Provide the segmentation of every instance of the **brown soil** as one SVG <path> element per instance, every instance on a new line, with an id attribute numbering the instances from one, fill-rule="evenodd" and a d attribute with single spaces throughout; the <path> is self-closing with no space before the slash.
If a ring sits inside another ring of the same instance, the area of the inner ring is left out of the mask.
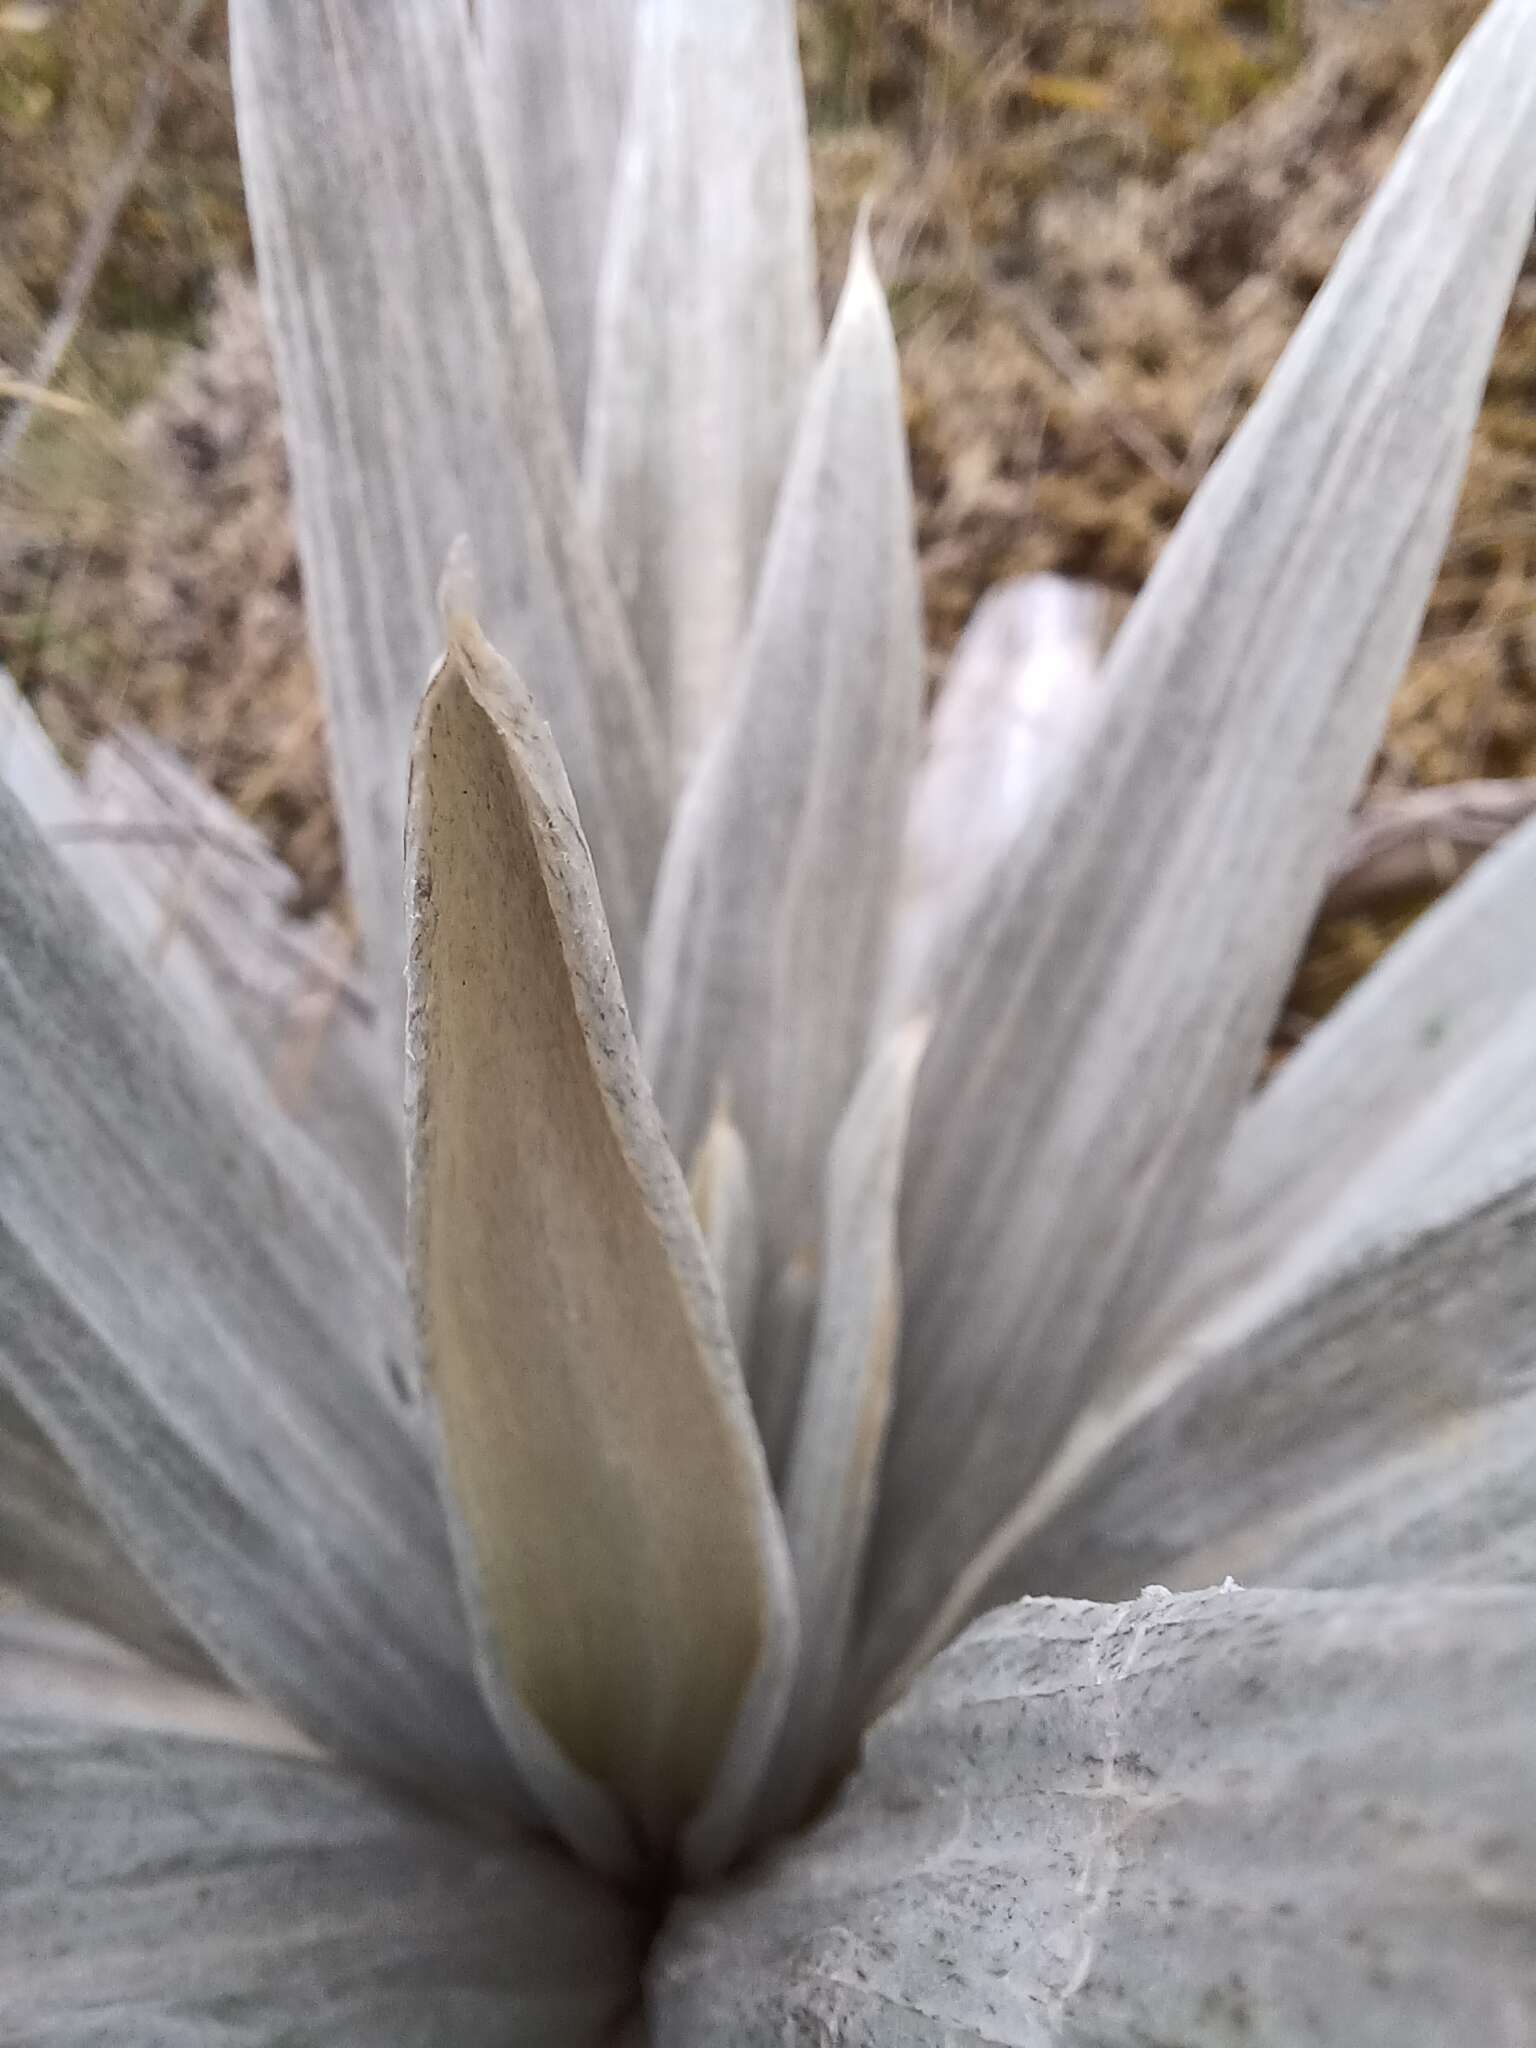
<path id="1" fill-rule="evenodd" d="M 935 673 L 982 589 L 1007 574 L 1050 567 L 1133 594 L 1199 478 L 1264 378 L 1475 6 L 1470 0 L 1401 0 L 1383 13 L 1335 0 L 939 0 L 802 0 L 826 286 L 832 292 L 860 196 L 877 191 L 876 234 L 902 345 Z M 60 387 L 93 410 L 43 416 L 6 487 L 0 543 L 0 648 L 66 744 L 125 712 L 173 740 L 270 833 L 316 904 L 335 899 L 339 881 L 268 365 L 250 289 L 219 272 L 246 253 L 216 11 L 178 75 L 156 147 L 127 211 Z M 1536 266 L 1528 274 L 1496 368 L 1456 536 L 1377 771 L 1387 787 L 1536 770 Z M 22 367 L 172 10 L 109 0 L 67 0 L 47 28 L 8 29 L 0 0 L 0 358 Z M 1296 996 L 1313 1013 L 1377 954 L 1397 924 L 1354 919 L 1320 936 Z M 192 327 L 203 340 L 137 408 L 174 338 Z"/>

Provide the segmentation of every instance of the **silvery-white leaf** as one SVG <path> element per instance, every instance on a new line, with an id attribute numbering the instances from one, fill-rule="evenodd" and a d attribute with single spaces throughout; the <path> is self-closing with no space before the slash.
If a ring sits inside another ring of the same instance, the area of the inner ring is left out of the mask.
<path id="1" fill-rule="evenodd" d="M 806 129 L 791 0 L 734 0 L 730 6 L 699 6 L 696 0 L 647 0 L 638 15 L 633 89 L 599 284 L 584 458 L 589 495 L 668 735 L 676 776 L 696 760 L 723 713 L 785 462 L 814 360 L 818 331 Z"/>
<path id="2" fill-rule="evenodd" d="M 956 966 L 919 1085 L 901 1239 L 910 1300 L 866 1620 L 869 1659 L 890 1668 L 1036 1476 L 1094 1383 L 1114 1373 L 1188 1238 L 1223 1143 L 1246 1093 L 1320 891 L 1346 809 L 1376 746 L 1387 704 L 1415 637 L 1452 514 L 1485 377 L 1536 206 L 1536 5 L 1496 0 L 1452 64 L 1261 398 L 1206 479 L 1110 653 L 1094 743 L 1014 851 Z"/>
<path id="3" fill-rule="evenodd" d="M 0 2040 L 49 2048 L 207 2048 L 350 2048 L 363 2042 L 401 2048 L 598 2045 L 633 1994 L 641 1940 L 637 1914 L 547 1843 L 527 1839 L 485 1844 L 329 1764 L 283 1751 L 283 1731 L 243 1702 L 22 1640 L 0 1627 L 0 1778 L 6 1787 L 0 1849 Z"/>
<path id="4" fill-rule="evenodd" d="M 0 1387 L 0 1598 L 8 1587 L 45 1606 L 108 1631 L 170 1669 L 208 1674 L 207 1661 L 133 1564 L 90 1503 L 78 1479 L 8 1391 Z"/>
<path id="5" fill-rule="evenodd" d="M 298 884 L 254 828 L 167 751 L 142 732 L 122 730 L 96 743 L 84 777 L 92 818 L 129 874 L 142 884 L 157 917 L 156 948 L 184 944 L 280 1106 L 349 1173 L 393 1242 L 399 1242 L 403 1223 L 403 1150 L 397 1061 L 385 1040 L 371 995 L 354 971 L 352 942 L 334 920 L 321 916 L 301 924 L 291 913 Z"/>
<path id="6" fill-rule="evenodd" d="M 476 1687 L 428 1459 L 413 1429 L 410 1324 L 396 1265 L 356 1196 L 259 1092 L 239 1089 L 232 1068 L 205 1066 L 134 963 L 117 948 L 7 793 L 0 797 L 0 1377 L 71 1464 L 94 1507 L 174 1613 L 223 1669 L 327 1743 L 392 1775 L 515 1801 L 517 1786 Z"/>
<path id="7" fill-rule="evenodd" d="M 1134 1388 L 1123 1407 L 1087 1419 L 1027 1512 L 1037 1534 L 1013 1554 L 995 1588 L 1118 1593 L 1151 1577 L 1185 1586 L 1224 1574 L 1267 1579 L 1271 1556 L 1299 1550 L 1310 1527 L 1349 1516 L 1359 1579 L 1399 1576 L 1389 1560 L 1394 1529 L 1423 1515 L 1429 1500 L 1401 1495 L 1405 1482 L 1444 1471 L 1438 1494 L 1447 1520 L 1436 1540 L 1466 1575 L 1506 1576 L 1511 1542 L 1532 1542 L 1525 1516 L 1536 1503 L 1536 1479 L 1509 1493 L 1503 1455 L 1518 1438 L 1530 1449 L 1532 1400 L 1536 1397 L 1536 1131 L 1499 1155 L 1475 1146 L 1461 1173 L 1438 1181 L 1415 1214 L 1341 1248 L 1333 1264 L 1264 1304 L 1247 1300 L 1233 1329 L 1214 1318 Z"/>
<path id="8" fill-rule="evenodd" d="M 1375 1204 L 1403 1190 L 1404 1138 L 1471 1073 L 1481 1070 L 1505 1100 L 1494 1125 L 1507 1137 L 1516 1131 L 1516 1078 L 1507 1059 L 1487 1058 L 1490 1041 L 1502 1037 L 1516 1053 L 1523 1037 L 1536 1081 L 1536 1020 L 1519 1022 L 1536 999 L 1536 825 L 1534 820 L 1497 847 L 1428 912 L 1284 1064 L 1238 1121 L 1190 1262 L 1158 1316 L 1148 1346 L 1163 1345 L 1290 1255 L 1300 1239 L 1336 1231 L 1340 1205 Z"/>
<path id="9" fill-rule="evenodd" d="M 1445 1189 L 1461 1187 L 1522 1142 L 1536 1141 L 1536 990 L 1534 986 L 1498 1028 L 1352 1176 L 1340 1175 L 1345 1183 L 1334 1201 L 1297 1230 L 1245 1287 L 1223 1296 L 1180 1335 L 1179 1344 L 1202 1348 L 1213 1335 L 1228 1340 L 1273 1313 L 1273 1305 L 1315 1285 L 1360 1247 L 1410 1231 L 1421 1214 L 1436 1214 Z"/>
<path id="10" fill-rule="evenodd" d="M 827 1744 L 847 1737 L 834 1723 L 862 1561 L 872 1516 L 893 1391 L 892 1376 L 901 1311 L 901 1284 L 896 1241 L 897 1199 L 912 1091 L 929 1028 L 925 1021 L 903 1025 L 876 1052 L 834 1136 L 827 1170 L 821 1291 L 814 1335 L 782 1494 L 785 1526 L 799 1593 L 803 1650 L 768 1787 L 765 1821 L 785 1826 L 800 1818 L 831 1761 Z"/>
<path id="11" fill-rule="evenodd" d="M 568 434 L 575 448 L 582 440 L 598 273 L 608 223 L 615 168 L 631 73 L 635 21 L 642 0 L 567 0 L 567 4 L 540 4 L 540 0 L 477 0 L 476 20 L 486 63 L 491 161 L 503 163 L 539 284 L 554 346 Z"/>
<path id="12" fill-rule="evenodd" d="M 835 2041 L 839 2048 L 1151 2048 L 1298 2048 L 1523 2048 L 1536 2002 L 1536 1760 L 1528 1718 L 1536 1671 L 1536 1595 L 1527 1590 L 1415 1589 L 1322 1594 L 1231 1590 L 1171 1597 L 1158 1590 L 1123 1608 L 1032 1601 L 985 1617 L 871 1734 L 864 1763 L 826 1819 L 726 1891 L 680 1908 L 654 1953 L 649 1982 L 659 2048 L 774 2048 Z"/>
<path id="13" fill-rule="evenodd" d="M 982 598 L 953 655 L 927 729 L 924 757 L 914 780 L 906 820 L 901 890 L 882 1002 L 889 1017 L 910 1013 L 943 992 L 940 962 L 945 946 L 957 937 L 1051 779 L 1065 771 L 1067 759 L 1089 724 L 1106 624 L 1106 599 L 1096 587 L 1038 574 L 999 584 Z"/>
<path id="14" fill-rule="evenodd" d="M 252 1747 L 279 1754 L 311 1757 L 319 1754 L 290 1723 L 223 1685 L 205 1668 L 199 1673 L 173 1673 L 98 1631 L 33 1605 L 0 1602 L 0 1720 L 60 1720 L 108 1731 L 137 1731 Z"/>
<path id="15" fill-rule="evenodd" d="M 381 998 L 392 1001 L 403 956 L 400 854 L 411 722 L 437 645 L 434 587 L 453 539 L 466 531 L 477 546 L 492 624 L 532 674 L 570 763 L 620 953 L 627 965 L 641 928 L 663 827 L 664 768 L 655 717 L 595 533 L 583 512 L 536 281 L 501 181 L 487 169 L 481 66 L 463 0 L 237 0 L 232 9 L 234 79 L 246 192 L 287 419 L 309 614 L 318 646 L 352 879 Z"/>
<path id="16" fill-rule="evenodd" d="M 0 781 L 54 846 L 60 860 L 88 896 L 104 923 L 161 985 L 168 1004 L 177 1010 L 205 1047 L 245 1065 L 227 1007 L 202 970 L 187 933 L 169 922 L 126 847 L 103 834 L 92 795 L 59 757 L 41 723 L 7 671 L 0 669 Z"/>
<path id="17" fill-rule="evenodd" d="M 815 1326 L 820 1288 L 820 1248 L 808 1243 L 795 1252 L 762 1287 L 747 1370 L 753 1409 L 775 1481 L 781 1484 L 794 1433 L 799 1392 L 805 1377 Z"/>
<path id="18" fill-rule="evenodd" d="M 87 799 L 79 781 L 59 755 L 31 705 L 26 701 L 10 671 L 0 666 L 0 782 L 45 834 L 60 826 L 77 825 L 88 817 Z M 119 915 L 117 898 L 122 892 L 119 876 L 120 865 L 110 848 L 84 837 L 72 846 L 66 841 L 65 860 L 106 921 L 114 923 Z"/>
<path id="19" fill-rule="evenodd" d="M 689 1173 L 689 1192 L 718 1282 L 739 1356 L 744 1354 L 750 1342 L 759 1278 L 759 1251 L 756 1206 L 750 1159 L 740 1133 L 723 1105 L 714 1113 Z"/>
<path id="20" fill-rule="evenodd" d="M 1523 1227 L 1496 1219 L 1490 1239 L 1483 1213 L 1521 1185 L 1536 1151 L 1536 992 L 1530 969 L 1536 841 L 1514 841 L 1430 916 L 1302 1053 L 1299 1083 L 1276 1080 L 1247 1114 L 1210 1247 L 1125 1372 L 1091 1406 L 1046 1474 L 960 1578 L 946 1618 L 1008 1590 L 1120 1591 L 1153 1575 L 1187 1585 L 1226 1570 L 1271 1577 L 1277 1556 L 1313 1557 L 1313 1527 L 1333 1558 L 1324 1583 L 1402 1575 L 1410 1560 L 1490 1580 L 1517 1576 L 1516 1559 L 1536 1549 L 1536 1477 L 1525 1483 L 1514 1447 L 1525 1432 L 1528 1298 L 1519 1288 Z M 1316 1178 L 1286 1119 L 1315 1132 L 1333 1179 Z M 1313 1313 L 1328 1326 L 1362 1326 L 1325 1359 Z M 1277 1229 L 1256 1205 L 1265 1185 L 1275 1194 Z M 1459 1297 L 1426 1314 L 1424 1289 L 1437 1301 L 1447 1282 Z M 1040 1551 L 1025 1540 L 1061 1514 Z M 1367 1422 L 1363 1440 L 1348 1424 L 1357 1413 Z M 1453 1343 L 1442 1325 L 1466 1325 Z"/>
<path id="21" fill-rule="evenodd" d="M 666 851 L 647 948 L 643 1036 L 660 1106 L 679 1156 L 690 1157 L 723 1087 L 753 1159 L 766 1252 L 775 1269 L 815 1237 L 825 1136 L 843 1110 L 867 1051 L 878 979 L 890 927 L 901 826 L 921 707 L 921 644 L 910 495 L 894 337 L 866 237 L 861 233 L 781 494 L 729 719 L 685 795 Z"/>
<path id="22" fill-rule="evenodd" d="M 298 884 L 252 826 L 148 735 L 124 727 L 95 743 L 83 782 L 67 769 L 9 675 L 0 668 L 0 778 L 42 830 L 115 936 L 148 970 L 201 1046 L 248 1074 L 261 1072 L 284 1107 L 347 1166 L 392 1238 L 399 1234 L 403 1193 L 399 1107 L 372 1005 L 353 979 L 346 936 L 326 918 L 301 927 L 289 912 Z"/>
<path id="23" fill-rule="evenodd" d="M 1253 1548 L 1252 1576 L 1267 1584 L 1327 1586 L 1420 1582 L 1536 1583 L 1536 1393 L 1527 1393 L 1500 1406 L 1450 1418 L 1439 1431 L 1421 1431 L 1403 1451 L 1287 1517 L 1277 1516 Z"/>
<path id="24" fill-rule="evenodd" d="M 1476 778 L 1372 794 L 1356 813 L 1336 856 L 1334 873 L 1320 914 L 1333 918 L 1407 907 L 1443 892 L 1487 851 L 1536 814 L 1536 777 Z"/>
<path id="25" fill-rule="evenodd" d="M 559 760 L 525 693 L 467 615 L 450 611 L 450 651 L 430 687 L 418 730 L 410 799 L 410 1239 L 423 1346 L 462 1532 L 461 1563 L 492 1685 L 517 1703 L 508 1738 L 525 1754 L 529 1717 L 592 1788 L 607 1787 L 653 1846 L 706 1803 L 745 1704 L 761 1696 L 781 1708 L 794 1652 L 793 1592 L 783 1534 L 708 1256 L 640 1068 L 590 862 Z"/>
<path id="26" fill-rule="evenodd" d="M 91 1507 L 74 1474 L 7 1391 L 0 1389 L 0 1582 L 77 1617 L 94 1622 L 178 1667 L 199 1668 L 201 1656 Z M 227 1044 L 229 1020 L 191 964 L 177 935 L 163 935 L 154 905 L 132 879 L 117 849 L 81 828 L 95 823 L 86 791 L 61 758 L 9 672 L 0 666 L 0 780 L 44 834 L 53 834 L 60 856 L 111 930 L 166 982 L 167 999 L 182 1006 L 207 1043 Z"/>

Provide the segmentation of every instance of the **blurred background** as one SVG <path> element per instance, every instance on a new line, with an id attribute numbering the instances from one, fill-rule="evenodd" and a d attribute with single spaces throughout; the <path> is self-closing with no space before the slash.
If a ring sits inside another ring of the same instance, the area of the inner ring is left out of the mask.
<path id="1" fill-rule="evenodd" d="M 1476 7 L 1476 0 L 805 0 L 801 0 L 802 43 L 812 121 L 824 286 L 830 303 L 861 196 L 876 192 L 876 241 L 902 348 L 934 681 L 981 591 L 1007 576 L 1048 569 L 1104 585 L 1122 608 L 1289 335 Z M 272 375 L 251 279 L 219 0 L 0 0 L 0 657 L 69 759 L 126 720 L 174 747 L 252 821 L 299 877 L 301 910 L 345 912 Z M 1536 532 L 1536 262 L 1528 266 L 1495 371 L 1458 526 L 1358 829 L 1280 1029 L 1281 1048 L 1327 1007 L 1478 847 L 1536 803 Z"/>

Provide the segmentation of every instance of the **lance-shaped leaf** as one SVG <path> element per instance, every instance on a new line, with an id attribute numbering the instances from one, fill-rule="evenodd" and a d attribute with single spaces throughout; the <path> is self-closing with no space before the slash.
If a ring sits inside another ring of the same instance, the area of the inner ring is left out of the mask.
<path id="1" fill-rule="evenodd" d="M 0 1626 L 0 1771 L 7 1791 L 0 1843 L 0 2039 L 59 2048 L 168 2048 L 228 2041 L 249 2048 L 367 2041 L 419 2048 L 450 2038 L 471 2048 L 599 2043 L 632 1997 L 641 1937 L 635 1912 L 547 1843 L 524 1840 L 491 1849 L 335 1767 L 293 1752 L 291 1733 L 243 1700 L 179 1683 L 14 1623 Z"/>
<path id="2" fill-rule="evenodd" d="M 209 1675 L 209 1665 L 93 1509 L 78 1479 L 10 1393 L 0 1388 L 0 1599 L 6 1589 L 113 1635 L 169 1668 Z"/>
<path id="3" fill-rule="evenodd" d="M 480 0 L 475 11 L 488 80 L 487 118 L 493 164 L 503 163 L 539 284 L 554 348 L 569 439 L 579 449 L 583 435 L 598 274 L 607 231 L 618 151 L 630 83 L 635 25 L 641 0 L 586 0 L 580 5 L 530 5 L 527 0 Z"/>
<path id="4" fill-rule="evenodd" d="M 1013 1554 L 994 1590 L 1052 1583 L 1074 1592 L 1121 1592 L 1150 1578 L 1188 1586 L 1225 1573 L 1263 1578 L 1277 1553 L 1296 1549 L 1312 1525 L 1351 1516 L 1360 1578 L 1396 1577 L 1387 1540 L 1396 1524 L 1420 1517 L 1428 1502 L 1399 1494 L 1405 1478 L 1447 1467 L 1441 1506 L 1462 1501 L 1438 1539 L 1469 1574 L 1503 1576 L 1502 1539 L 1519 1536 L 1509 1510 L 1532 1507 L 1536 1484 L 1511 1497 L 1500 1470 L 1514 1434 L 1530 1444 L 1530 1408 L 1536 1392 L 1536 1129 L 1502 1153 L 1474 1145 L 1459 1175 L 1434 1184 L 1412 1218 L 1395 1215 L 1361 1240 L 1341 1247 L 1331 1269 L 1288 1289 L 1283 1278 L 1266 1305 L 1245 1301 L 1235 1330 L 1213 1321 L 1136 1387 L 1123 1408 L 1088 1420 L 1028 1513 L 1039 1534 Z M 1479 1565 L 1480 1495 L 1485 1484 L 1488 1557 Z"/>
<path id="5" fill-rule="evenodd" d="M 911 1309 L 886 1475 L 867 1624 L 871 1658 L 894 1661 L 963 1567 L 1013 1509 L 1093 1383 L 1115 1370 L 1186 1241 L 1219 1152 L 1255 1072 L 1350 801 L 1376 746 L 1388 701 L 1414 640 L 1450 520 L 1484 381 L 1536 206 L 1536 4 L 1497 0 L 1459 53 L 1262 397 L 1203 485 L 1111 652 L 1104 681 L 1105 714 L 1082 770 L 1023 838 L 954 973 L 919 1089 L 902 1238 Z"/>
<path id="6" fill-rule="evenodd" d="M 799 1593 L 803 1651 L 769 1783 L 762 1825 L 785 1826 L 800 1818 L 830 1763 L 828 1743 L 849 1738 L 835 1723 L 859 1579 L 873 1511 L 893 1391 L 893 1372 L 901 1310 L 901 1283 L 896 1244 L 896 1208 L 912 1091 L 928 1030 L 926 1021 L 904 1025 L 875 1054 L 834 1137 L 827 1170 L 821 1295 L 803 1391 L 793 1405 L 798 1415 L 783 1491 L 785 1525 Z"/>
<path id="7" fill-rule="evenodd" d="M 1190 1265 L 1159 1314 L 1149 1345 L 1164 1344 L 1290 1254 L 1298 1239 L 1334 1230 L 1337 1210 L 1402 1192 L 1404 1136 L 1471 1074 L 1481 1070 L 1495 1091 L 1517 1082 L 1507 1062 L 1483 1057 L 1493 1037 L 1528 1045 L 1531 1078 L 1536 1079 L 1536 1029 L 1515 1021 L 1536 998 L 1536 828 L 1533 822 L 1511 836 L 1433 907 L 1283 1065 L 1236 1125 Z M 1503 1131 L 1515 1132 L 1513 1095 L 1504 1101 Z"/>
<path id="8" fill-rule="evenodd" d="M 650 1972 L 656 2038 L 670 2048 L 727 2040 L 744 2048 L 826 2040 L 848 2047 L 1104 2048 L 1166 2042 L 1184 2048 L 1387 2048 L 1516 2042 L 1536 1999 L 1536 1759 L 1527 1712 L 1536 1672 L 1536 1593 L 1426 1588 L 1412 1592 L 1156 1594 L 1121 1609 L 1033 1600 L 986 1617 L 871 1735 L 864 1764 L 824 1823 L 721 1895 L 684 1908 L 661 1938 Z"/>
<path id="9" fill-rule="evenodd" d="M 467 616 L 459 615 L 421 717 L 411 788 L 411 1236 L 418 1310 L 452 1491 L 463 1517 L 461 1556 L 490 1674 L 588 1780 L 613 1792 L 653 1845 L 705 1802 L 745 1706 L 765 1697 L 781 1705 L 793 1654 L 793 1595 L 782 1533 L 717 1290 L 690 1203 L 642 1077 L 589 859 L 559 761 L 525 694 Z M 508 1730 L 520 1750 L 529 1732 L 518 1719 Z"/>
<path id="10" fill-rule="evenodd" d="M 694 762 L 719 720 L 749 611 L 781 476 L 815 356 L 818 326 L 805 117 L 791 0 L 735 0 L 731 6 L 698 6 L 695 0 L 651 0 L 638 17 L 633 90 L 599 287 L 584 461 L 589 492 L 680 774 Z"/>
<path id="11" fill-rule="evenodd" d="M 461 532 L 476 544 L 492 623 L 541 682 L 545 710 L 569 759 L 621 955 L 637 942 L 662 833 L 663 761 L 646 687 L 580 495 L 535 279 L 501 182 L 487 170 L 479 66 L 464 0 L 237 0 L 232 10 L 234 74 L 244 173 L 265 305 L 271 318 L 293 467 L 309 615 L 319 651 L 352 878 L 380 991 L 392 1001 L 403 952 L 400 851 L 411 723 L 437 644 L 435 587 L 446 552 Z"/>
<path id="12" fill-rule="evenodd" d="M 1051 781 L 1066 771 L 1071 751 L 1089 729 L 1108 607 L 1102 591 L 1055 576 L 1035 575 L 1000 584 L 983 596 L 956 649 L 927 727 L 924 756 L 913 783 L 906 820 L 900 897 L 882 1004 L 894 1019 L 942 996 L 944 951 L 955 941 Z"/>
<path id="13" fill-rule="evenodd" d="M 815 1236 L 822 1148 L 851 1091 L 867 1050 L 879 971 L 890 926 L 896 861 L 921 701 L 921 649 L 910 498 L 894 340 L 867 239 L 861 234 L 784 484 L 731 714 L 683 801 L 666 854 L 647 948 L 644 1038 L 659 1103 L 680 1156 L 690 1157 L 723 1086 L 754 1162 L 767 1253 L 776 1268 Z"/>
<path id="14" fill-rule="evenodd" d="M 78 1473 L 91 1503 L 174 1613 L 226 1672 L 291 1715 L 322 1741 L 393 1776 L 515 1801 L 518 1789 L 476 1687 L 428 1460 L 412 1431 L 410 1319 L 393 1261 L 356 1196 L 259 1093 L 240 1090 L 231 1067 L 205 1068 L 134 963 L 121 953 L 5 791 L 0 794 L 0 1377 Z"/>

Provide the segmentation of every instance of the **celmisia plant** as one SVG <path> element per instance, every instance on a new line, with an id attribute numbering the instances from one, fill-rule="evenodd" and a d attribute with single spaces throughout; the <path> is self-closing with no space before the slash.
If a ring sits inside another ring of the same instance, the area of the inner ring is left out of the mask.
<path id="1" fill-rule="evenodd" d="M 1536 828 L 1491 853 L 1255 1096 L 1267 1036 L 1423 612 L 1536 201 L 1536 0 L 1495 0 L 1459 54 L 1262 397 L 1200 490 L 1100 669 L 1081 598 L 1048 585 L 982 608 L 925 746 L 919 608 L 896 351 L 865 235 L 824 341 L 815 298 L 804 109 L 786 0 L 233 0 L 240 139 L 292 450 L 305 573 L 378 1027 L 344 1010 L 295 1113 L 263 1074 L 271 1008 L 217 981 L 204 940 L 226 907 L 158 944 L 144 850 L 58 834 L 69 778 L 19 723 L 0 811 L 0 1751 L 0 2039 L 34 2048 L 629 2042 L 1516 2048 L 1536 2027 Z"/>

